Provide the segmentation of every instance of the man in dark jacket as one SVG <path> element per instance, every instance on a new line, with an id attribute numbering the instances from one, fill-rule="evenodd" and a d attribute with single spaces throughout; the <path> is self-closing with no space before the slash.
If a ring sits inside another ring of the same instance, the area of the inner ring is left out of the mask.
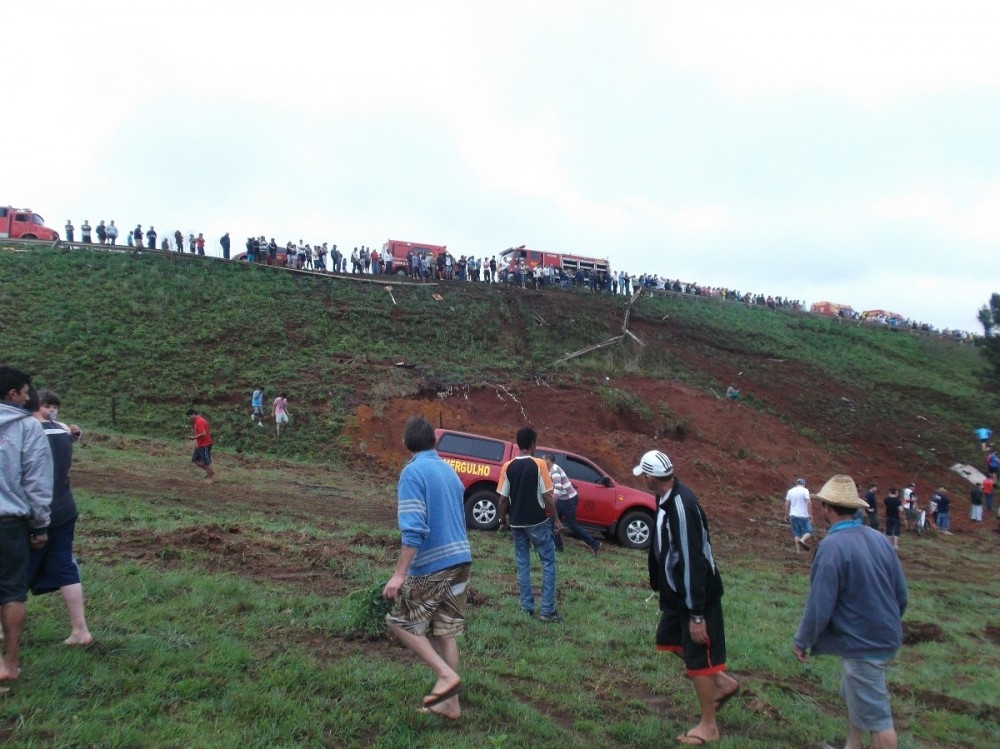
<path id="1" fill-rule="evenodd" d="M 646 453 L 632 472 L 637 476 L 644 476 L 648 488 L 656 495 L 658 508 L 648 560 L 650 587 L 659 592 L 661 617 L 656 636 L 657 649 L 674 653 L 682 658 L 699 700 L 701 721 L 676 740 L 681 744 L 696 745 L 718 741 L 720 734 L 715 714 L 727 701 L 739 693 L 740 684 L 726 674 L 726 644 L 722 606 L 723 584 L 712 551 L 706 515 L 693 492 L 676 479 L 671 461 L 663 452 L 653 450 Z"/>
<path id="2" fill-rule="evenodd" d="M 77 425 L 67 425 L 56 420 L 60 403 L 58 395 L 50 390 L 42 390 L 24 405 L 42 425 L 48 440 L 53 460 L 53 493 L 48 540 L 44 547 L 31 549 L 28 575 L 31 591 L 35 596 L 60 590 L 69 615 L 71 630 L 70 636 L 64 641 L 65 645 L 89 646 L 94 640 L 86 624 L 84 597 L 79 570 L 73 552 L 74 533 L 78 512 L 70 486 L 69 471 L 72 464 L 73 442 L 80 438 L 81 430 Z"/>
<path id="3" fill-rule="evenodd" d="M 861 749 L 864 731 L 871 732 L 873 749 L 895 749 L 897 742 L 886 683 L 886 670 L 902 642 L 902 617 L 908 601 L 906 584 L 896 551 L 884 536 L 864 526 L 856 516 L 857 510 L 867 508 L 867 501 L 858 498 L 856 486 L 850 476 L 838 475 L 831 478 L 813 498 L 820 500 L 820 517 L 830 525 L 828 533 L 817 549 L 810 575 L 810 590 L 801 621 L 793 640 L 792 652 L 800 662 L 807 662 L 810 655 L 834 655 L 842 658 L 841 690 L 847 702 L 849 725 L 846 749 Z"/>

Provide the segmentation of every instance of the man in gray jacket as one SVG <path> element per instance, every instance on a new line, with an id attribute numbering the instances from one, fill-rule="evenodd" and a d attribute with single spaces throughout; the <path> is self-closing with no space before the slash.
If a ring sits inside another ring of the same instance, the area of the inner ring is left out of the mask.
<path id="1" fill-rule="evenodd" d="M 849 476 L 838 475 L 831 478 L 813 498 L 819 500 L 821 516 L 830 526 L 827 536 L 818 547 L 810 573 L 810 591 L 799 627 L 794 637 L 792 650 L 798 661 L 806 662 L 810 654 L 839 656 L 842 660 L 841 692 L 847 703 L 849 722 L 846 749 L 861 749 L 864 731 L 871 732 L 873 749 L 896 749 L 897 743 L 886 682 L 886 670 L 902 642 L 902 617 L 908 602 L 907 586 L 897 555 L 885 536 L 863 525 L 856 511 L 868 508 L 867 501 L 858 498 L 857 486 Z"/>
<path id="2" fill-rule="evenodd" d="M 46 544 L 53 484 L 53 463 L 50 448 L 42 425 L 23 407 L 28 398 L 31 376 L 9 366 L 0 366 L 0 620 L 5 638 L 5 650 L 0 666 L 0 682 L 15 680 L 19 674 L 19 644 L 28 585 L 28 567 L 31 547 L 40 548 Z"/>

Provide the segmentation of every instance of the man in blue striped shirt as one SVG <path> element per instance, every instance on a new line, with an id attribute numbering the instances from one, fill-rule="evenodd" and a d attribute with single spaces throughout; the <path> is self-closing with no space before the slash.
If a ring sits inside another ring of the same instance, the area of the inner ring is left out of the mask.
<path id="1" fill-rule="evenodd" d="M 396 607 L 385 619 L 395 635 L 433 670 L 437 679 L 431 693 L 425 696 L 420 710 L 454 720 L 462 715 L 458 695 L 462 681 L 457 672 L 459 651 L 456 638 L 464 632 L 466 593 L 471 563 L 471 552 L 466 533 L 462 483 L 453 469 L 441 459 L 434 448 L 436 443 L 433 426 L 422 416 L 411 416 L 404 428 L 404 443 L 413 456 L 401 473 L 398 488 L 398 522 L 402 537 L 401 551 L 393 576 L 383 588 L 383 597 L 396 601 Z"/>

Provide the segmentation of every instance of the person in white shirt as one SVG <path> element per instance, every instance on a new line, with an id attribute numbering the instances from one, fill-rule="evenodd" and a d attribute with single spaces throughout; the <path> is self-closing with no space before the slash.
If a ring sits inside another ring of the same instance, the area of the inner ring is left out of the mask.
<path id="1" fill-rule="evenodd" d="M 795 545 L 797 551 L 808 551 L 810 547 L 809 543 L 812 537 L 811 512 L 811 498 L 804 479 L 798 478 L 795 485 L 786 494 L 785 502 L 786 512 L 786 520 L 790 521 Z"/>
<path id="2" fill-rule="evenodd" d="M 907 487 L 903 489 L 902 496 L 903 521 L 904 529 L 909 530 L 911 521 L 915 522 L 917 517 L 916 504 L 918 499 L 915 490 L 915 483 L 911 482 Z"/>
<path id="3" fill-rule="evenodd" d="M 596 557 L 599 553 L 603 544 L 594 538 L 577 523 L 576 515 L 579 499 L 577 491 L 564 471 L 555 461 L 555 456 L 551 453 L 547 453 L 542 456 L 548 468 L 553 485 L 553 495 L 558 517 L 573 536 L 584 542 Z M 561 537 L 556 543 L 557 550 L 562 551 Z"/>

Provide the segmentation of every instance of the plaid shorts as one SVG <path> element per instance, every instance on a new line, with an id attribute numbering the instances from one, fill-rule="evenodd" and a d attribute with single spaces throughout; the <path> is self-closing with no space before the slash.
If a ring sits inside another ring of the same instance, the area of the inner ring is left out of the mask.
<path id="1" fill-rule="evenodd" d="M 407 576 L 400 590 L 393 612 L 385 618 L 388 622 L 412 634 L 421 636 L 456 637 L 464 633 L 466 596 L 471 564 L 465 563 L 438 571 L 426 576 Z"/>

